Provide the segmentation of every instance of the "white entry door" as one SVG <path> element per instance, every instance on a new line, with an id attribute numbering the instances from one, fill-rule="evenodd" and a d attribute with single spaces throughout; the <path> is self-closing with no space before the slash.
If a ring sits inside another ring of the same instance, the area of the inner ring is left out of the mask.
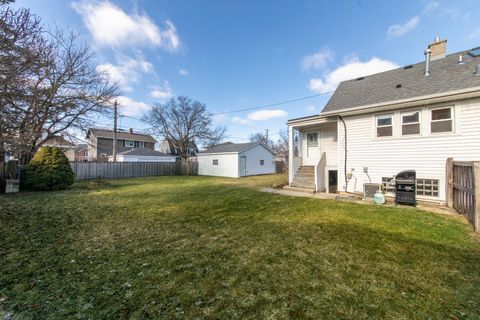
<path id="1" fill-rule="evenodd" d="M 246 156 L 240 156 L 239 167 L 239 172 L 240 176 L 246 176 L 246 163 L 247 159 Z"/>
<path id="2" fill-rule="evenodd" d="M 321 133 L 320 129 L 315 131 L 311 131 L 305 132 L 305 138 L 303 139 L 302 152 L 303 161 L 303 165 L 315 165 L 319 162 L 320 158 L 320 147 Z"/>

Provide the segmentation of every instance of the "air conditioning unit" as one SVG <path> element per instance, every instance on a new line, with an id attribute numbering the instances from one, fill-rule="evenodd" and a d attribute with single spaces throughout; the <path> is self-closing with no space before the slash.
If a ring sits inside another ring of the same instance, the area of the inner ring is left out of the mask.
<path id="1" fill-rule="evenodd" d="M 381 184 L 377 183 L 364 183 L 364 199 L 373 199 L 375 194 L 378 192 L 381 192 Z"/>

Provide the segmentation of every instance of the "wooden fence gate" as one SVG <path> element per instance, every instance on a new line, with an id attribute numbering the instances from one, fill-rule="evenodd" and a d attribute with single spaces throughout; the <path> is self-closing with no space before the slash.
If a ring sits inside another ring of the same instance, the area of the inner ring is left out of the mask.
<path id="1" fill-rule="evenodd" d="M 452 207 L 460 213 L 464 215 L 474 227 L 476 232 L 480 232 L 480 162 L 474 161 L 454 161 L 450 157 L 447 161 L 446 177 L 447 181 L 447 191 L 446 195 L 447 199 L 447 206 Z"/>

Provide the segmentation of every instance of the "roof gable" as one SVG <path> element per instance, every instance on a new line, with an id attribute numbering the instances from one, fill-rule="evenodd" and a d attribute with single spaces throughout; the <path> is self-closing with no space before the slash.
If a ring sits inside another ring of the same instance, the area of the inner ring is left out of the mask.
<path id="1" fill-rule="evenodd" d="M 272 151 L 261 143 L 260 142 L 240 143 L 235 143 L 228 142 L 220 144 L 219 144 L 209 148 L 206 150 L 199 153 L 201 154 L 224 153 L 239 153 L 245 151 L 254 147 L 258 145 L 260 145 L 266 149 L 270 152 L 273 153 Z"/>

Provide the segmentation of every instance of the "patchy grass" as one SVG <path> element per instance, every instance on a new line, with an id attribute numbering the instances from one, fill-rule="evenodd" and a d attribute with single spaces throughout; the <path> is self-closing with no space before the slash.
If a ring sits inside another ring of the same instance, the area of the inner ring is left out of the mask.
<path id="1" fill-rule="evenodd" d="M 0 314 L 10 312 L 19 318 L 94 319 L 115 318 L 134 318 L 295 319 L 478 319 L 480 313 L 480 242 L 463 220 L 415 210 L 360 205 L 333 201 L 289 197 L 259 192 L 260 187 L 282 182 L 286 177 L 276 175 L 237 179 L 205 177 L 168 177 L 79 183 L 64 192 L 32 193 L 0 197 Z"/>

